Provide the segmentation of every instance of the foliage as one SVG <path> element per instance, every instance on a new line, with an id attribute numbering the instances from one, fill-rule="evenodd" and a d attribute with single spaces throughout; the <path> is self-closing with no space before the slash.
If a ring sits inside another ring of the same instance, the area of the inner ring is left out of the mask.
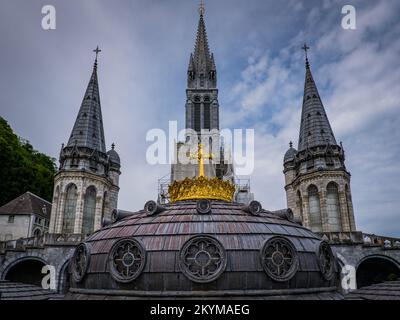
<path id="1" fill-rule="evenodd" d="M 393 273 L 390 273 L 387 278 L 388 281 L 396 281 L 398 279 L 398 275 Z"/>
<path id="2" fill-rule="evenodd" d="M 36 151 L 30 143 L 19 138 L 8 124 L 6 120 L 0 117 L 0 206 L 3 205 L 27 191 L 29 191 L 51 202 L 53 190 L 54 177 L 56 170 L 55 159 Z"/>

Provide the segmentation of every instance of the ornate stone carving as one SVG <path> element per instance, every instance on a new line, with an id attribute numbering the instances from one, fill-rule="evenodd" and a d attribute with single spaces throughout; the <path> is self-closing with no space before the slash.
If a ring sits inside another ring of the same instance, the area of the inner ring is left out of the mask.
<path id="1" fill-rule="evenodd" d="M 71 269 L 72 267 L 72 275 L 75 281 L 80 283 L 83 279 L 87 271 L 90 261 L 90 249 L 87 243 L 81 243 L 76 248 L 72 258 Z"/>
<path id="2" fill-rule="evenodd" d="M 183 273 L 192 281 L 200 283 L 207 283 L 216 280 L 224 271 L 226 266 L 227 260 L 226 252 L 221 243 L 213 237 L 201 235 L 203 236 L 196 236 L 188 240 L 181 249 L 180 256 L 180 267 Z"/>
<path id="3" fill-rule="evenodd" d="M 113 246 L 109 255 L 109 263 L 110 271 L 111 275 L 116 281 L 125 283 L 130 282 L 137 278 L 141 273 L 145 265 L 146 259 L 146 252 L 143 246 L 139 241 L 135 239 L 130 238 L 128 239 L 122 239 L 116 242 Z"/>
<path id="4" fill-rule="evenodd" d="M 276 281 L 280 281 L 281 282 L 290 280 L 294 276 L 298 269 L 299 264 L 297 251 L 293 244 L 287 239 L 283 237 L 278 236 L 270 239 L 265 243 L 261 251 L 261 263 L 265 271 L 269 277 Z"/>
<path id="5" fill-rule="evenodd" d="M 318 254 L 318 260 L 320 268 L 320 270 L 323 276 L 326 280 L 331 280 L 334 274 L 335 267 L 334 266 L 335 260 L 331 249 L 329 245 L 326 241 L 322 241 L 319 247 Z"/>

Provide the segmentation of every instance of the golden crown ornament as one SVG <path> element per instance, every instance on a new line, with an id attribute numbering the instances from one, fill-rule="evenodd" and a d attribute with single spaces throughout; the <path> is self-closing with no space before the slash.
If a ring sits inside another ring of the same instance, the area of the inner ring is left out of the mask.
<path id="1" fill-rule="evenodd" d="M 205 199 L 220 200 L 230 202 L 232 202 L 235 191 L 235 185 L 228 181 L 224 181 L 216 177 L 211 179 L 207 178 L 204 173 L 204 158 L 213 159 L 213 154 L 204 154 L 202 144 L 199 144 L 197 154 L 190 156 L 198 158 L 199 172 L 199 176 L 192 179 L 187 178 L 182 181 L 175 181 L 169 186 L 168 191 L 171 204 L 172 203 L 179 201 L 198 199 Z"/>

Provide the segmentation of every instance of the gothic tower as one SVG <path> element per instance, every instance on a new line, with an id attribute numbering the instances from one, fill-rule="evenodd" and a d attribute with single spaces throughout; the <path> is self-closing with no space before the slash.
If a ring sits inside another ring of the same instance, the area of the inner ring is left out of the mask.
<path id="1" fill-rule="evenodd" d="M 199 11 L 200 15 L 194 52 L 190 56 L 187 77 L 187 88 L 186 92 L 187 98 L 186 107 L 186 128 L 194 130 L 200 135 L 202 129 L 208 130 L 219 129 L 219 110 L 216 67 L 213 55 L 209 49 L 204 19 L 204 8 L 201 6 Z"/>
<path id="2" fill-rule="evenodd" d="M 341 142 L 338 146 L 312 75 L 307 53 L 308 48 L 305 44 L 304 49 L 306 53 L 306 69 L 304 93 L 298 146 L 298 150 L 293 149 L 292 142 L 284 157 L 285 188 L 287 196 L 287 206 L 293 210 L 295 216 L 303 219 L 303 225 L 311 229 L 315 232 L 347 232 L 356 230 L 352 202 L 350 184 L 350 173 L 346 170 L 344 149 Z"/>
<path id="3" fill-rule="evenodd" d="M 112 210 L 117 208 L 118 195 L 119 189 L 120 159 L 114 148 L 114 143 L 108 153 L 106 149 L 102 116 L 97 74 L 97 56 L 100 51 L 97 47 L 95 61 L 91 77 L 70 136 L 66 146 L 62 145 L 59 158 L 60 166 L 55 178 L 52 210 L 49 233 L 82 234 L 89 234 L 100 228 L 104 217 L 110 217 Z"/>
<path id="4" fill-rule="evenodd" d="M 205 9 L 202 3 L 199 8 L 199 19 L 194 52 L 190 54 L 187 76 L 186 103 L 185 107 L 186 117 L 185 125 L 187 130 L 191 131 L 192 134 L 188 133 L 191 137 L 192 141 L 196 140 L 204 145 L 207 151 L 217 156 L 215 161 L 211 159 L 210 163 L 205 165 L 205 172 L 206 176 L 211 178 L 217 176 L 221 177 L 233 176 L 233 171 L 232 166 L 224 164 L 223 155 L 223 151 L 220 146 L 219 123 L 219 108 L 217 82 L 217 72 L 214 57 L 209 48 L 204 18 Z M 172 165 L 171 170 L 171 181 L 182 180 L 187 177 L 191 178 L 197 175 L 197 165 L 193 164 L 183 164 L 178 161 L 178 154 L 180 149 L 185 143 L 178 143 L 176 147 L 175 159 L 178 163 Z"/>

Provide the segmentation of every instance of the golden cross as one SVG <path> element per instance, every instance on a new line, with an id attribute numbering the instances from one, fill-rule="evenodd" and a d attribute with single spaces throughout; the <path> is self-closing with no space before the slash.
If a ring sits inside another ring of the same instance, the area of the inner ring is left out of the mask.
<path id="1" fill-rule="evenodd" d="M 200 143 L 198 146 L 198 152 L 194 154 L 190 155 L 191 160 L 192 159 L 196 159 L 197 157 L 199 169 L 199 177 L 203 177 L 205 176 L 204 169 L 204 159 L 207 158 L 210 160 L 213 159 L 214 155 L 212 153 L 208 154 L 204 154 L 203 147 L 202 143 L 201 145 Z"/>

